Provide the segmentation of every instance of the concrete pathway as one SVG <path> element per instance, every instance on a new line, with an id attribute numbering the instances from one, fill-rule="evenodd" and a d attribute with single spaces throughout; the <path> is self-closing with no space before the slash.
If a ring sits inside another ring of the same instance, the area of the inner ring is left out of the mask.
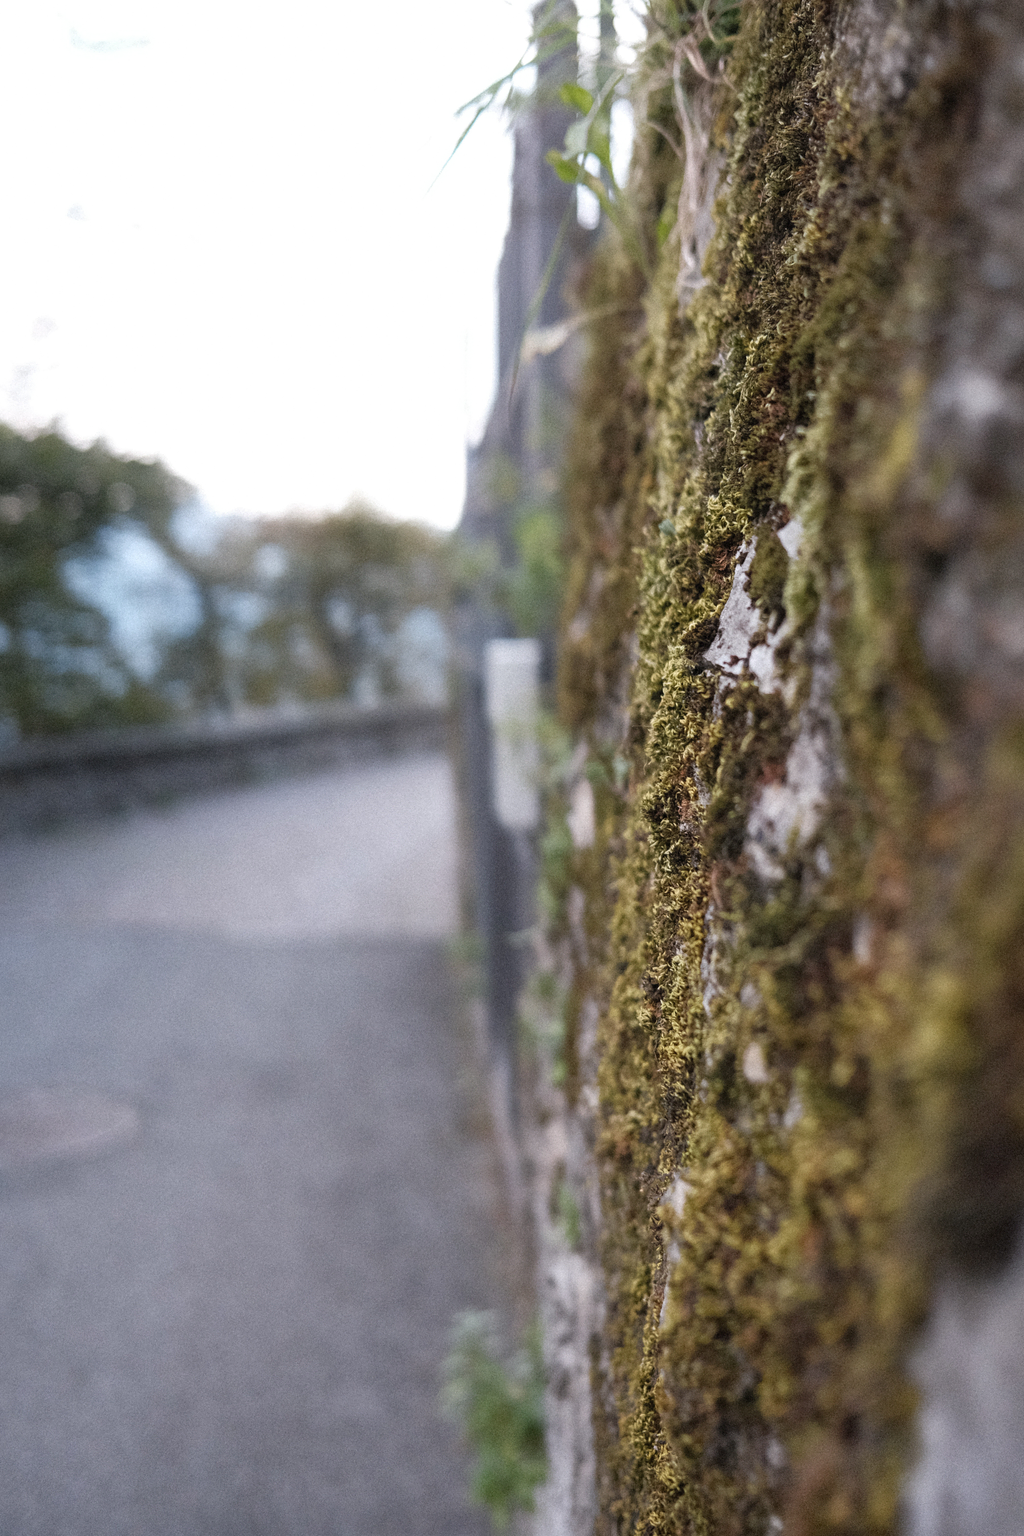
<path id="1" fill-rule="evenodd" d="M 438 1371 L 454 1311 L 502 1301 L 491 1161 L 443 947 L 455 919 L 452 792 L 444 759 L 427 755 L 220 795 L 158 813 L 0 845 L 0 1532 L 7 1536 L 478 1536 L 487 1524 L 466 1502 L 464 1455 L 436 1410 Z"/>

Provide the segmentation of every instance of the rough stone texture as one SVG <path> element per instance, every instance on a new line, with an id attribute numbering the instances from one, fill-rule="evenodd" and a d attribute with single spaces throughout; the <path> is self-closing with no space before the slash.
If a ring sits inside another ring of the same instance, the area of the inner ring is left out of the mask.
<path id="1" fill-rule="evenodd" d="M 596 1477 L 591 1385 L 591 1352 L 599 1336 L 601 1297 L 600 1279 L 592 1257 L 596 1210 L 591 1149 L 581 1138 L 582 1122 L 567 1113 L 563 1095 L 552 1087 L 553 1058 L 539 1041 L 534 1064 L 537 1069 L 524 1099 L 528 1115 L 523 1127 L 532 1196 L 530 1216 L 536 1249 L 536 1289 L 544 1345 L 546 1437 L 549 1474 L 539 1493 L 532 1525 L 533 1536 L 586 1536 L 594 1530 Z"/>
<path id="2" fill-rule="evenodd" d="M 631 197 L 651 240 L 648 279 L 611 245 L 597 260 L 586 299 L 621 309 L 593 340 L 569 479 L 574 551 L 562 643 L 561 709 L 594 796 L 594 837 L 574 840 L 550 937 L 569 1004 L 564 1114 L 585 1152 L 565 1155 L 580 1201 L 596 1179 L 600 1209 L 581 1246 L 602 1277 L 590 1326 L 599 1532 L 869 1533 L 982 1536 L 1023 1505 L 1007 1419 L 1024 1381 L 1014 1249 L 1024 1207 L 1024 629 L 1024 449 L 1024 13 L 1008 0 L 963 4 L 929 0 L 748 0 L 721 84 L 695 7 L 655 8 L 636 87 L 643 106 Z M 678 87 L 715 127 L 707 152 L 722 155 L 715 223 L 698 289 L 680 283 L 693 228 L 677 223 L 680 198 Z M 596 1016 L 596 1079 L 586 1065 Z M 980 1367 L 1005 1342 L 998 1374 Z"/>

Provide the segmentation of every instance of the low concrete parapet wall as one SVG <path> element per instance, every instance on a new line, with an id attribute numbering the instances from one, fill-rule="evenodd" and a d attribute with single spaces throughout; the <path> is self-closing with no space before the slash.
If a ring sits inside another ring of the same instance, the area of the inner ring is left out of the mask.
<path id="1" fill-rule="evenodd" d="M 26 740 L 0 750 L 0 833 L 37 830 L 63 822 L 123 811 L 221 787 L 327 768 L 391 753 L 442 748 L 447 744 L 448 711 L 433 705 L 390 704 L 372 708 L 334 705 L 299 713 L 275 711 L 236 717 L 213 718 L 173 725 L 75 734 Z"/>

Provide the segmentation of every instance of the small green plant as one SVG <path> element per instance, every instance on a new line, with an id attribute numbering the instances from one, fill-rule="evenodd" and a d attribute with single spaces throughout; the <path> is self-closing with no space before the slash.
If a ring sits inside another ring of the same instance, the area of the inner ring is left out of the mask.
<path id="1" fill-rule="evenodd" d="M 560 1175 L 553 1190 L 552 1207 L 552 1216 L 558 1223 L 567 1246 L 574 1251 L 578 1251 L 582 1245 L 582 1218 L 579 1206 L 567 1177 L 564 1171 Z"/>
<path id="2" fill-rule="evenodd" d="M 573 860 L 573 843 L 568 823 L 569 791 L 577 770 L 571 739 L 553 714 L 544 711 L 538 723 L 541 764 L 541 783 L 544 805 L 544 826 L 539 842 L 539 868 L 537 894 L 538 912 L 542 926 L 550 937 L 558 933 L 564 925 L 567 901 L 572 880 Z"/>
<path id="3" fill-rule="evenodd" d="M 563 149 L 550 149 L 545 158 L 562 181 L 589 189 L 626 249 L 646 277 L 651 277 L 650 254 L 640 233 L 636 209 L 626 189 L 617 181 L 611 155 L 611 108 L 614 100 L 630 100 L 635 82 L 633 69 L 617 63 L 614 56 L 603 61 L 593 92 L 575 81 L 563 84 L 559 92 L 562 103 L 578 115 L 567 129 Z M 698 171 L 707 154 L 682 75 L 684 64 L 693 75 L 709 82 L 719 81 L 737 26 L 740 0 L 686 0 L 662 16 L 655 5 L 647 7 L 648 53 L 656 53 L 655 40 L 670 54 L 671 63 L 664 69 L 662 82 L 650 79 L 649 86 L 671 82 L 681 141 L 653 119 L 647 123 L 666 138 L 685 167 L 684 193 L 692 193 Z M 658 231 L 659 248 L 675 221 L 671 218 Z"/>
<path id="4" fill-rule="evenodd" d="M 547 1476 L 543 1398 L 544 1382 L 539 1326 L 533 1325 L 522 1348 L 505 1357 L 494 1314 L 482 1311 L 466 1311 L 458 1315 L 453 1326 L 451 1347 L 443 1368 L 442 1411 L 460 1425 L 476 1459 L 471 1488 L 474 1499 L 489 1510 L 495 1530 L 506 1530 L 515 1512 L 533 1510 L 535 1490 Z"/>
<path id="5" fill-rule="evenodd" d="M 445 169 L 477 122 L 487 112 L 496 108 L 512 116 L 524 100 L 518 88 L 519 77 L 576 46 L 575 17 L 565 12 L 560 0 L 549 0 L 548 4 L 536 15 L 526 47 L 512 68 L 457 109 L 456 118 L 470 114 L 468 122 L 459 135 L 455 145 L 440 170 Z"/>
<path id="6" fill-rule="evenodd" d="M 520 87 L 521 77 L 556 61 L 575 64 L 578 44 L 576 8 L 556 0 L 536 8 L 528 45 L 510 69 L 457 109 L 456 117 L 469 116 L 438 175 L 444 170 L 483 114 L 496 109 L 511 120 L 529 100 L 556 100 L 580 116 L 568 128 L 564 151 L 552 148 L 546 158 L 562 181 L 590 189 L 642 268 L 646 271 L 645 254 L 637 236 L 635 218 L 613 172 L 610 147 L 611 107 L 617 96 L 628 96 L 628 72 L 616 63 L 611 0 L 600 0 L 602 41 L 593 93 L 575 80 L 535 85 L 525 95 Z M 520 364 L 526 357 L 523 349 L 553 278 L 573 214 L 567 210 L 551 249 L 545 269 L 526 315 L 513 372 L 510 393 L 514 390 Z M 555 349 L 580 322 L 580 317 L 566 326 L 550 327 L 559 336 L 547 338 Z"/>
<path id="7" fill-rule="evenodd" d="M 563 927 L 572 874 L 573 846 L 571 833 L 566 818 L 566 809 L 563 798 L 559 803 L 549 803 L 545 827 L 540 840 L 540 868 L 538 884 L 538 909 L 546 927 L 553 935 Z"/>
<path id="8" fill-rule="evenodd" d="M 522 995 L 519 1012 L 519 1025 L 524 1039 L 535 1047 L 542 1047 L 549 1060 L 550 1081 L 558 1088 L 565 1082 L 566 994 L 556 975 L 549 970 L 537 968 L 532 973 Z"/>
<path id="9" fill-rule="evenodd" d="M 648 274 L 647 256 L 639 236 L 632 208 L 615 176 L 611 155 L 609 103 L 617 88 L 626 78 L 625 71 L 619 70 L 611 74 L 600 91 L 596 95 L 577 83 L 566 83 L 559 89 L 562 103 L 579 114 L 566 131 L 564 149 L 550 149 L 545 157 L 561 180 L 571 185 L 585 187 L 595 196 L 602 210 L 617 230 L 625 247 L 643 271 Z"/>
<path id="10" fill-rule="evenodd" d="M 519 634 L 529 636 L 553 633 L 557 623 L 564 582 L 564 566 L 562 558 L 562 526 L 558 511 L 550 506 L 528 506 L 519 511 L 513 532 L 518 560 L 504 578 L 500 594 Z"/>

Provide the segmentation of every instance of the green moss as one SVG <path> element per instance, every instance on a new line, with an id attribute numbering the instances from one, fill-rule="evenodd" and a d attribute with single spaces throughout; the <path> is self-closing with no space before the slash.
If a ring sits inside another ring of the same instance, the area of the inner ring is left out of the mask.
<path id="1" fill-rule="evenodd" d="M 767 528 L 759 533 L 756 549 L 749 573 L 748 588 L 751 598 L 771 620 L 779 621 L 785 613 L 784 597 L 789 565 L 789 558 L 783 545 L 773 529 Z"/>
<path id="2" fill-rule="evenodd" d="M 593 338 L 568 482 L 572 560 L 562 642 L 561 715 L 598 762 L 598 845 L 571 873 L 587 894 L 588 954 L 577 962 L 575 992 L 601 1004 L 598 1138 L 606 1295 L 604 1354 L 594 1373 L 602 1531 L 761 1533 L 781 1516 L 788 1532 L 891 1532 L 915 1403 L 905 1363 L 936 1258 L 1000 1257 L 1024 1207 L 1024 972 L 1024 813 L 1020 735 L 1013 722 L 971 727 L 965 699 L 924 665 L 918 635 L 943 480 L 921 442 L 922 402 L 933 361 L 928 331 L 948 278 L 934 224 L 944 187 L 953 184 L 970 97 L 962 75 L 935 73 L 869 110 L 849 89 L 850 65 L 837 40 L 840 11 L 811 0 L 765 0 L 745 6 L 722 133 L 727 162 L 704 286 L 680 309 L 670 241 L 645 297 L 646 331 L 626 315 L 640 279 L 611 248 L 597 258 L 587 301 L 621 308 Z M 765 884 L 745 847 L 751 807 L 764 786 L 782 780 L 825 642 L 832 658 L 833 739 L 844 773 L 815 843 L 790 849 L 779 879 Z M 775 659 L 787 686 L 765 694 L 750 677 L 723 679 L 705 663 L 743 542 L 757 534 L 749 593 L 780 640 Z M 655 134 L 639 143 L 635 195 L 653 233 L 674 192 Z M 791 562 L 776 533 L 794 515 L 804 538 Z M 629 759 L 628 783 L 610 767 L 619 751 Z M 684 1183 L 682 1215 L 664 1202 Z"/>
<path id="3" fill-rule="evenodd" d="M 450 1352 L 445 1361 L 442 1406 L 448 1416 L 458 1422 L 475 1457 L 471 1489 L 474 1499 L 489 1510 L 495 1530 L 505 1530 L 519 1511 L 534 1509 L 534 1493 L 547 1474 L 544 1434 L 544 1377 L 539 1328 L 531 1328 L 525 1346 L 507 1358 L 501 1349 L 493 1314 L 470 1311 L 460 1314 L 454 1326 Z"/>

